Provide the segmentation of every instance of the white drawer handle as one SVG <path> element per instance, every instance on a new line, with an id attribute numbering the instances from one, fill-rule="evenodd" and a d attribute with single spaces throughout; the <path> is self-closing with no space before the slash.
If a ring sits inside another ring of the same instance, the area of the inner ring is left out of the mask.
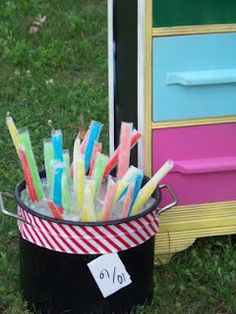
<path id="1" fill-rule="evenodd" d="M 220 69 L 222 70 L 217 70 L 197 71 L 177 72 L 167 73 L 166 82 L 167 85 L 180 84 L 180 85 L 189 86 L 206 85 L 221 84 L 236 83 L 236 69 Z"/>
<path id="2" fill-rule="evenodd" d="M 225 157 L 211 158 L 201 159 L 179 160 L 175 160 L 174 163 L 175 166 L 171 172 L 178 172 L 184 174 L 192 174 L 203 173 L 218 172 L 235 171 L 236 169 L 236 156 L 229 156 Z"/>

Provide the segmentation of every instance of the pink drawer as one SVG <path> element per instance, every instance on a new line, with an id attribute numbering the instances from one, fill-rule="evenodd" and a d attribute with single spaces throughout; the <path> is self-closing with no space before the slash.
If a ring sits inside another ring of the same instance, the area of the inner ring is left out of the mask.
<path id="1" fill-rule="evenodd" d="M 205 126 L 199 126 L 153 130 L 152 137 L 152 143 L 153 173 L 168 159 L 174 159 L 175 166 L 171 173 L 166 177 L 164 181 L 172 186 L 177 195 L 180 205 L 236 200 L 236 122 L 229 124 L 224 124 Z"/>

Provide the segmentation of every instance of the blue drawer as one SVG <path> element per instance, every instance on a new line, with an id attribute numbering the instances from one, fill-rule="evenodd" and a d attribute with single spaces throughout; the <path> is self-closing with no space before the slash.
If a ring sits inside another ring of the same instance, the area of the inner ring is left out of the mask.
<path id="1" fill-rule="evenodd" d="M 153 121 L 159 121 L 174 120 L 211 117 L 236 115 L 236 33 L 226 33 L 224 34 L 190 35 L 184 36 L 161 37 L 153 39 Z"/>

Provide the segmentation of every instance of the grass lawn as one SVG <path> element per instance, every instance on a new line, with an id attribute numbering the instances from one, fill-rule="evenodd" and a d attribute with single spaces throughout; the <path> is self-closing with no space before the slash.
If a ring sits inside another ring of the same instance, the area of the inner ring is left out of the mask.
<path id="1" fill-rule="evenodd" d="M 39 168 L 42 164 L 42 139 L 50 136 L 51 127 L 63 129 L 64 147 L 71 149 L 78 130 L 80 112 L 84 114 L 85 122 L 95 119 L 104 123 L 102 143 L 106 143 L 103 151 L 108 152 L 107 41 L 106 0 L 53 0 L 49 1 L 41 0 L 1 0 L 0 5 L 0 131 L 0 191 L 12 191 L 22 175 L 19 163 L 5 124 L 5 117 L 8 111 L 12 114 L 18 127 L 27 125 L 30 129 L 32 142 Z M 229 236 L 198 240 L 192 248 L 175 256 L 168 265 L 155 266 L 154 272 L 155 292 L 152 304 L 134 309 L 134 313 L 184 313 L 213 313 L 217 314 L 236 313 L 236 239 Z M 0 313 L 15 314 L 29 313 L 20 295 L 19 284 L 19 258 L 16 221 L 0 216 Z M 30 34 L 29 30 L 35 18 L 39 15 L 46 15 L 47 19 L 37 33 Z M 8 207 L 15 207 L 8 203 Z M 52 121 L 50 126 L 48 120 Z"/>

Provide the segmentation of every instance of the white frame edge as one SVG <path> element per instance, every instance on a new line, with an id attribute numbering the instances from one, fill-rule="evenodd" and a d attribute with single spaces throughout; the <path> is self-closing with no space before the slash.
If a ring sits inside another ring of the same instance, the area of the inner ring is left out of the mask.
<path id="1" fill-rule="evenodd" d="M 138 21 L 137 29 L 138 39 L 137 37 L 138 42 L 137 57 L 137 95 L 137 120 L 138 130 L 142 135 L 142 137 L 138 144 L 138 167 L 143 170 L 144 168 L 144 142 L 143 138 L 144 134 L 144 115 L 145 93 L 144 89 L 145 87 L 145 82 L 144 78 L 145 74 L 145 65 L 144 67 L 145 62 L 144 57 L 145 59 L 145 0 L 138 0 L 138 17 L 137 21 Z"/>
<path id="2" fill-rule="evenodd" d="M 113 26 L 113 0 L 107 0 L 107 4 L 108 24 L 108 92 L 109 114 L 109 149 L 111 155 L 114 151 L 114 53 Z"/>

